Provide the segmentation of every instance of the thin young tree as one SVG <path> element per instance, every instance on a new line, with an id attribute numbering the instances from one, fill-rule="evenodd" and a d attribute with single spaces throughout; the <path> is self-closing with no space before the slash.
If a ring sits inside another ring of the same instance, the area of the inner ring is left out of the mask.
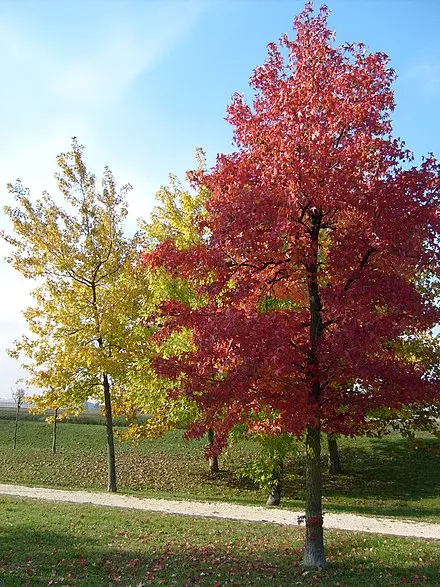
<path id="1" fill-rule="evenodd" d="M 20 411 L 25 399 L 25 389 L 19 388 L 12 392 L 12 396 L 16 407 L 16 412 L 14 432 L 14 449 L 16 448 L 17 444 L 18 425 L 19 423 Z"/>
<path id="2" fill-rule="evenodd" d="M 57 451 L 57 429 L 58 419 L 59 409 L 57 406 L 54 411 L 52 423 L 52 454 L 55 455 Z"/>
<path id="3" fill-rule="evenodd" d="M 16 342 L 11 354 L 17 358 L 24 357 L 29 376 L 29 384 L 46 391 L 50 397 L 51 390 L 63 390 L 55 394 L 56 405 L 80 407 L 89 396 L 102 401 L 105 409 L 108 464 L 108 490 L 113 492 L 117 490 L 111 391 L 112 383 L 122 376 L 127 366 L 127 342 L 131 325 L 119 317 L 127 315 L 126 305 L 132 303 L 123 296 L 119 285 L 124 273 L 131 271 L 137 259 L 136 242 L 124 237 L 123 224 L 127 214 L 126 195 L 130 188 L 129 184 L 118 191 L 112 173 L 105 167 L 100 185 L 86 167 L 83 158 L 83 147 L 73 138 L 70 151 L 57 156 L 59 171 L 56 176 L 61 197 L 61 204 L 45 192 L 39 200 L 33 201 L 28 191 L 19 181 L 8 188 L 16 201 L 15 207 L 7 206 L 3 209 L 12 223 L 13 231 L 1 234 L 13 249 L 8 260 L 14 268 L 28 278 L 37 280 L 39 284 L 33 293 L 35 304 L 24 313 L 31 333 Z"/>

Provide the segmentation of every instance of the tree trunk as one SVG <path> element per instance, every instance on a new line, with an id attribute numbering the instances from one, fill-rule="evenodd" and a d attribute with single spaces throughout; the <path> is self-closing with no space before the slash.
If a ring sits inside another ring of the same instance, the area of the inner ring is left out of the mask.
<path id="1" fill-rule="evenodd" d="M 333 434 L 327 434 L 328 449 L 329 461 L 329 473 L 333 475 L 340 474 L 342 473 L 342 469 L 337 441 L 337 436 Z"/>
<path id="2" fill-rule="evenodd" d="M 115 455 L 114 442 L 112 411 L 110 389 L 110 385 L 108 375 L 104 373 L 103 378 L 104 397 L 107 441 L 107 454 L 108 476 L 108 492 L 117 492 L 116 475 Z"/>
<path id="3" fill-rule="evenodd" d="M 319 237 L 323 215 L 322 209 L 313 208 L 308 211 L 311 225 L 309 231 L 311 242 L 311 256 L 307 265 L 310 319 L 310 338 L 309 363 L 310 390 L 309 403 L 311 420 L 315 422 L 313 425 L 309 424 L 306 429 L 306 540 L 303 563 L 305 568 L 325 568 L 327 564 L 325 556 L 323 537 L 322 492 L 321 450 L 320 422 L 320 403 L 322 390 L 319 378 L 319 366 L 318 345 L 324 331 L 322 316 L 322 306 L 319 289 L 318 268 Z"/>
<path id="4" fill-rule="evenodd" d="M 56 446 L 57 438 L 57 424 L 58 408 L 55 409 L 53 424 L 52 433 L 52 454 L 55 455 L 57 450 Z"/>
<path id="5" fill-rule="evenodd" d="M 321 454 L 320 428 L 308 426 L 306 434 L 306 542 L 303 562 L 303 566 L 307 568 L 325 568 L 327 565 L 324 548 L 323 537 L 322 491 Z"/>
<path id="6" fill-rule="evenodd" d="M 268 506 L 280 506 L 282 488 L 283 482 L 283 475 L 284 469 L 283 460 L 280 459 L 274 466 L 272 472 L 272 484 L 266 504 Z"/>
<path id="7" fill-rule="evenodd" d="M 208 459 L 208 467 L 210 472 L 213 473 L 217 473 L 220 471 L 219 467 L 218 458 L 217 456 L 210 456 Z M 210 427 L 207 432 L 209 446 L 212 446 L 214 442 L 214 432 Z"/>

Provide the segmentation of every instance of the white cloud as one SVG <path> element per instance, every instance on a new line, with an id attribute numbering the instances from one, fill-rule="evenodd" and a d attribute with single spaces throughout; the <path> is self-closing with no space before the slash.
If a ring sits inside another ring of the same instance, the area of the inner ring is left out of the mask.
<path id="1" fill-rule="evenodd" d="M 54 82 L 54 89 L 61 99 L 86 106 L 94 107 L 117 103 L 125 90 L 141 75 L 156 65 L 182 38 L 194 23 L 200 12 L 200 4 L 193 2 L 182 3 L 177 11 L 175 4 L 169 5 L 164 4 L 162 9 L 152 14 L 146 11 L 140 19 L 126 18 L 126 12 L 121 14 L 122 19 L 112 23 L 105 31 L 105 35 L 98 39 L 87 54 L 58 65 L 59 73 Z"/>
<path id="2" fill-rule="evenodd" d="M 45 189 L 55 191 L 54 173 L 56 169 L 55 156 L 62 150 L 67 150 L 70 138 L 74 135 L 87 147 L 86 162 L 99 175 L 107 162 L 113 170 L 119 186 L 128 181 L 135 186 L 130 199 L 131 217 L 145 216 L 151 207 L 156 186 L 153 179 L 123 162 L 116 169 L 112 162 L 111 145 L 103 144 L 100 132 L 103 124 L 108 125 L 112 108 L 128 108 L 125 99 L 130 86 L 141 76 L 156 67 L 165 56 L 174 49 L 195 23 L 204 7 L 199 1 L 104 3 L 106 8 L 95 23 L 88 30 L 90 34 L 71 38 L 70 43 L 60 43 L 60 36 L 48 34 L 41 23 L 26 20 L 26 11 L 22 10 L 3 16 L 0 21 L 0 104 L 3 114 L 0 130 L 0 206 L 14 202 L 6 190 L 5 185 L 19 177 L 35 197 Z M 26 329 L 21 312 L 33 302 L 29 294 L 32 284 L 13 271 L 4 260 L 4 246 L 0 246 L 0 362 L 1 374 L 0 397 L 9 396 L 15 379 L 24 375 L 6 355 L 6 350 Z M 0 229 L 8 226 L 4 216 L 0 213 Z M 132 221 L 129 232 L 136 230 Z"/>
<path id="3" fill-rule="evenodd" d="M 64 106 L 75 104 L 94 108 L 116 103 L 121 97 L 125 89 L 142 74 L 152 68 L 176 46 L 189 31 L 201 14 L 202 6 L 201 2 L 181 0 L 177 3 L 136 3 L 129 8 L 125 3 L 115 3 L 116 10 L 104 12 L 100 26 L 96 23 L 96 33 L 87 37 L 81 37 L 81 31 L 76 31 L 78 49 L 72 48 L 71 44 L 61 45 L 35 30 L 23 19 L 2 16 L 0 23 L 0 70 L 4 75 L 0 101 L 34 102 L 39 94 L 50 97 L 51 101 L 60 100 Z"/>

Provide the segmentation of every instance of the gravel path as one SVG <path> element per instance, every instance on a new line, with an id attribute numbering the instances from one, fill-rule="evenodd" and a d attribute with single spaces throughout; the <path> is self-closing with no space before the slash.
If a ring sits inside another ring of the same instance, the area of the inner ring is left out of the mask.
<path id="1" fill-rule="evenodd" d="M 0 494 L 46 500 L 77 503 L 160 512 L 170 514 L 181 514 L 189 516 L 220 518 L 235 520 L 244 520 L 258 522 L 267 522 L 288 525 L 298 525 L 298 518 L 302 513 L 287 510 L 216 502 L 183 501 L 159 499 L 140 498 L 118 494 L 104 493 L 96 493 L 81 491 L 73 491 L 0 484 Z M 392 519 L 360 516 L 352 514 L 345 514 L 325 513 L 323 525 L 327 528 L 412 537 L 436 539 L 440 541 L 440 524 L 433 524 L 421 522 L 403 521 Z"/>

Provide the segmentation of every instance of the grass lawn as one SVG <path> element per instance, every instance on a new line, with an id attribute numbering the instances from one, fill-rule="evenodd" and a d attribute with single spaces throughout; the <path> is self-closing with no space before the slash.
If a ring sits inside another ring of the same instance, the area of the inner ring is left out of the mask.
<path id="1" fill-rule="evenodd" d="M 440 454 L 429 448 L 415 448 L 401 437 L 394 436 L 382 439 L 340 439 L 340 446 L 344 474 L 334 477 L 324 475 L 324 510 L 329 511 L 344 511 L 440 522 Z M 235 473 L 238 468 L 248 462 L 259 448 L 251 442 L 243 442 L 234 446 L 220 460 L 222 471 L 217 475 L 208 474 L 203 452 L 205 441 L 183 442 L 180 431 L 173 431 L 160 440 L 145 441 L 137 445 L 117 441 L 117 468 L 120 491 L 143 496 L 225 500 L 262 505 L 266 495 L 250 482 L 238 478 Z M 43 422 L 27 421 L 20 422 L 17 449 L 12 448 L 14 421 L 0 419 L 0 482 L 74 489 L 104 490 L 106 486 L 105 426 L 63 423 L 58 427 L 58 452 L 54 457 L 51 453 L 51 427 Z M 303 509 L 304 491 L 304 461 L 301 453 L 287 464 L 283 506 L 291 508 Z M 432 448 L 438 447 L 440 441 L 432 440 Z"/>
<path id="2" fill-rule="evenodd" d="M 305 571 L 300 567 L 304 529 L 278 526 L 274 524 L 250 523 L 186 517 L 74 504 L 57 504 L 0 497 L 0 577 L 6 586 L 42 585 L 133 586 L 155 585 L 178 586 L 268 585 L 281 586 L 292 585 L 377 587 L 410 584 L 440 585 L 440 542 L 428 541 L 343 532 L 326 532 L 327 553 L 331 568 L 326 572 Z"/>

